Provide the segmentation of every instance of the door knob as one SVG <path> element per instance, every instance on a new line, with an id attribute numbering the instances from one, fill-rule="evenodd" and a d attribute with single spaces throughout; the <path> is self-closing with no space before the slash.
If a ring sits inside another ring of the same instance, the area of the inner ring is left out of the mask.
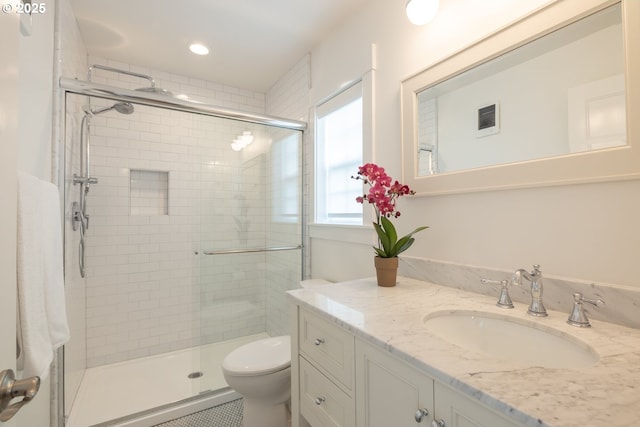
<path id="1" fill-rule="evenodd" d="M 37 376 L 16 380 L 13 370 L 10 369 L 0 372 L 0 422 L 5 422 L 12 418 L 21 407 L 32 400 L 36 395 L 40 386 L 40 378 Z M 18 397 L 22 397 L 22 400 L 10 405 L 11 400 Z"/>

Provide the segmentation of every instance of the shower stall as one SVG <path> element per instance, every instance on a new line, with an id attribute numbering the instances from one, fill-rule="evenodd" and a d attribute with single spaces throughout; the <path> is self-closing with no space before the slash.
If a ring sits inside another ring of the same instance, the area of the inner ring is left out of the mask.
<path id="1" fill-rule="evenodd" d="M 154 86 L 140 90 L 120 89 L 94 83 L 62 78 L 60 83 L 64 96 L 64 146 L 65 276 L 71 340 L 64 348 L 63 378 L 64 396 L 64 424 L 70 427 L 94 425 L 149 425 L 239 398 L 224 381 L 220 368 L 222 357 L 241 344 L 266 336 L 289 334 L 285 291 L 296 288 L 303 274 L 302 139 L 305 123 L 223 109 L 180 99 Z"/>

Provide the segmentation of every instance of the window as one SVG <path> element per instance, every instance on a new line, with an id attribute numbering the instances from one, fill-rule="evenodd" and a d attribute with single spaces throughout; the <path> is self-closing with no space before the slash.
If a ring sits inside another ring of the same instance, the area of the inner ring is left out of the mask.
<path id="1" fill-rule="evenodd" d="M 318 106 L 316 112 L 316 222 L 324 224 L 344 224 L 361 225 L 363 220 L 362 205 L 355 202 L 356 197 L 362 194 L 362 182 L 349 178 L 357 173 L 357 169 L 363 162 L 363 106 L 362 83 L 359 82 Z"/>
<path id="2" fill-rule="evenodd" d="M 279 222 L 288 222 L 293 223 L 299 221 L 299 191 L 300 187 L 299 174 L 299 156 L 300 136 L 297 131 L 293 134 L 287 135 L 273 144 L 273 158 L 272 167 L 273 185 L 272 189 L 273 199 L 272 211 L 274 221 Z"/>

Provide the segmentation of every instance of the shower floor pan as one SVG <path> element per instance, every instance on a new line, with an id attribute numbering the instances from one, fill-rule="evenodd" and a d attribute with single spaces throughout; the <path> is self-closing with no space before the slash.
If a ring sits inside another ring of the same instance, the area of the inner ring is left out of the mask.
<path id="1" fill-rule="evenodd" d="M 176 414 L 170 406 L 166 409 L 161 407 L 196 396 L 203 391 L 217 390 L 227 387 L 221 369 L 222 360 L 232 350 L 246 343 L 269 336 L 263 333 L 208 345 L 87 369 L 84 376 L 70 414 L 66 423 L 66 427 L 88 427 L 146 411 L 144 421 L 118 422 L 113 425 L 143 426 L 170 420 L 189 413 L 189 402 L 179 406 Z M 194 412 L 206 408 L 194 408 Z M 154 408 L 163 408 L 154 412 Z M 233 395 L 228 400 L 238 397 Z"/>

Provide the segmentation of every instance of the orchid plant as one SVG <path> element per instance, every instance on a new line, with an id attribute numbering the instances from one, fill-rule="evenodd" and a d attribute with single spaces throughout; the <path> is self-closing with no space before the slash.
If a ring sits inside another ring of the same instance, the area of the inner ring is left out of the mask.
<path id="1" fill-rule="evenodd" d="M 419 227 L 403 237 L 398 238 L 396 230 L 390 218 L 398 218 L 401 214 L 396 208 L 396 202 L 399 197 L 416 194 L 408 186 L 400 183 L 396 180 L 392 183 L 392 178 L 385 173 L 385 169 L 373 163 L 368 163 L 359 167 L 356 176 L 352 176 L 353 179 L 362 180 L 364 184 L 369 185 L 369 191 L 365 194 L 356 198 L 356 202 L 364 204 L 366 202 L 373 205 L 375 211 L 376 219 L 373 226 L 378 236 L 378 247 L 373 247 L 378 257 L 385 258 L 393 258 L 408 249 L 415 241 L 413 235 L 429 227 L 426 226 Z"/>

